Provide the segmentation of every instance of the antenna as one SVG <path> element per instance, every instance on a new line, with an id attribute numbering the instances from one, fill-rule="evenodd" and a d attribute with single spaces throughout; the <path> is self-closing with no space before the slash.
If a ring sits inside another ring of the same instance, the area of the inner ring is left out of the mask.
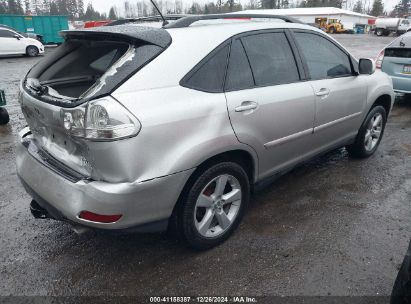
<path id="1" fill-rule="evenodd" d="M 157 5 L 156 6 L 155 0 L 150 0 L 150 1 L 158 12 L 161 17 L 163 21 L 163 24 L 162 25 L 164 26 L 168 24 L 167 20 L 165 19 Z"/>

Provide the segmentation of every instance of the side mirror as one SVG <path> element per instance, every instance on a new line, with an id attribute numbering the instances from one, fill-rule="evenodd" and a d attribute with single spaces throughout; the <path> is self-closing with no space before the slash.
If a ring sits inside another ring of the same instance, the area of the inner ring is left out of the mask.
<path id="1" fill-rule="evenodd" d="M 374 73 L 376 69 L 376 65 L 374 60 L 366 58 L 363 58 L 359 60 L 359 74 L 361 74 L 370 75 Z"/>
<path id="2" fill-rule="evenodd" d="M 15 38 L 18 40 L 22 39 L 21 38 L 19 35 L 15 34 L 14 37 Z"/>

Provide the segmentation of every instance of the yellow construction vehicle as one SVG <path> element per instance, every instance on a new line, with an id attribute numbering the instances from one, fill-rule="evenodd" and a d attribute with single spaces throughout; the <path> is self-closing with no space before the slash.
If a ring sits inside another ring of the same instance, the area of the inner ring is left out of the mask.
<path id="1" fill-rule="evenodd" d="M 330 19 L 319 17 L 317 18 L 315 18 L 315 22 L 319 27 L 320 28 L 326 32 L 331 34 L 338 33 L 342 33 L 346 32 L 346 30 L 340 20 L 336 19 Z"/>

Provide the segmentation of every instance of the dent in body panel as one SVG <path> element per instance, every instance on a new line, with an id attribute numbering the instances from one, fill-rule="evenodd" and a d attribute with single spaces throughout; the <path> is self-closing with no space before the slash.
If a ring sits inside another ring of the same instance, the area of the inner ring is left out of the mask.
<path id="1" fill-rule="evenodd" d="M 138 136 L 129 140 L 131 145 L 127 151 L 133 151 L 132 158 L 125 153 L 121 154 L 126 158 L 131 171 L 135 172 L 137 180 L 143 180 L 166 175 L 196 167 L 209 158 L 223 152 L 238 149 L 247 150 L 256 161 L 256 154 L 247 146 L 239 143 L 231 127 L 228 116 L 224 93 L 209 93 L 201 92 L 178 86 L 138 92 L 138 96 L 134 92 L 113 94 L 115 98 L 128 108 L 141 122 L 142 128 Z"/>

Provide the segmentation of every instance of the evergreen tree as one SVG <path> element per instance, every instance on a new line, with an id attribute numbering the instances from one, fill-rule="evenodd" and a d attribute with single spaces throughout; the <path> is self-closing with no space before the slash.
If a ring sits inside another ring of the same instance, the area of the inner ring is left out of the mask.
<path id="1" fill-rule="evenodd" d="M 371 11 L 369 13 L 370 15 L 375 16 L 380 16 L 384 14 L 384 5 L 382 1 L 380 0 L 374 0 Z"/>
<path id="2" fill-rule="evenodd" d="M 75 20 L 73 19 L 77 18 L 78 12 L 77 1 L 75 0 L 67 0 L 65 1 L 68 14 L 68 15 L 71 20 Z"/>
<path id="3" fill-rule="evenodd" d="M 68 6 L 67 0 L 56 0 L 56 3 L 58 8 L 59 14 L 64 15 L 69 15 Z"/>
<path id="4" fill-rule="evenodd" d="M 30 4 L 29 0 L 25 0 L 24 3 L 25 9 L 24 7 L 25 11 L 25 14 L 28 15 L 33 12 L 30 11 Z"/>
<path id="5" fill-rule="evenodd" d="M 400 1 L 395 7 L 393 11 L 393 13 L 396 17 L 400 17 L 409 16 L 411 12 L 411 0 L 400 0 Z"/>
<path id="6" fill-rule="evenodd" d="M 361 0 L 357 0 L 352 10 L 355 12 L 360 13 L 364 13 L 364 9 L 363 4 Z"/>
<path id="7" fill-rule="evenodd" d="M 87 7 L 86 11 L 84 15 L 84 18 L 86 21 L 97 20 L 101 19 L 101 14 L 100 16 L 99 12 L 95 11 L 93 6 L 90 2 Z"/>
<path id="8" fill-rule="evenodd" d="M 78 0 L 77 3 L 77 8 L 78 18 L 81 19 L 84 17 L 84 0 Z"/>
<path id="9" fill-rule="evenodd" d="M 0 0 L 0 14 L 4 14 L 8 12 L 8 8 L 6 0 Z"/>
<path id="10" fill-rule="evenodd" d="M 8 0 L 8 13 L 11 14 L 17 15 L 19 11 L 17 2 L 15 1 L 17 0 Z"/>
<path id="11" fill-rule="evenodd" d="M 112 6 L 110 9 L 109 14 L 109 18 L 110 20 L 114 20 L 118 19 L 115 8 Z"/>
<path id="12" fill-rule="evenodd" d="M 20 15 L 24 15 L 24 11 L 22 3 L 22 0 L 18 0 L 16 1 L 17 9 L 17 14 Z"/>
<path id="13" fill-rule="evenodd" d="M 49 13 L 51 15 L 59 15 L 59 8 L 56 2 L 55 1 L 51 1 L 53 2 L 50 2 L 50 6 Z"/>

